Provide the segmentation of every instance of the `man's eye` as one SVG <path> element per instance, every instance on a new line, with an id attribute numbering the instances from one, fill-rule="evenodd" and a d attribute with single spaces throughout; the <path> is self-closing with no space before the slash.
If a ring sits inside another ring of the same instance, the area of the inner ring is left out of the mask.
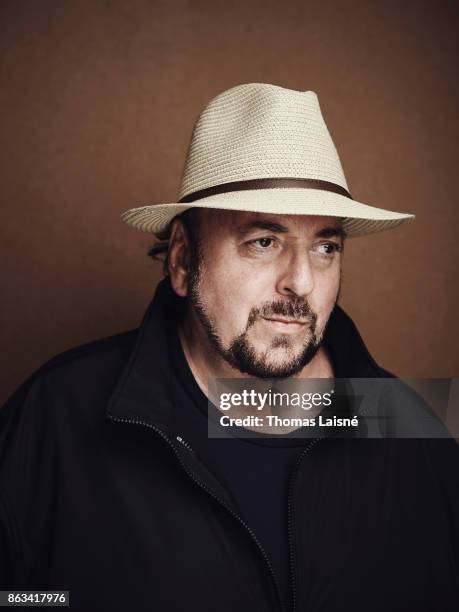
<path id="1" fill-rule="evenodd" d="M 339 252 L 343 249 L 342 248 L 341 246 L 334 242 L 329 242 L 327 243 L 322 243 L 317 246 L 317 249 L 319 253 L 324 255 L 329 256 L 333 255 L 335 252 Z"/>
<path id="2" fill-rule="evenodd" d="M 268 248 L 274 244 L 274 238 L 264 237 L 262 238 L 256 239 L 251 241 L 251 244 L 259 245 L 263 248 Z"/>

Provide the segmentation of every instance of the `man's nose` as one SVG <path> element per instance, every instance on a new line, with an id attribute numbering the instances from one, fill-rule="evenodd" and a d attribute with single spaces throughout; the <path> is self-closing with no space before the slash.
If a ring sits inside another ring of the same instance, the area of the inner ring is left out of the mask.
<path id="1" fill-rule="evenodd" d="M 308 250 L 299 248 L 293 250 L 285 260 L 277 282 L 277 290 L 279 294 L 292 296 L 293 295 L 302 298 L 308 296 L 312 291 L 314 287 L 314 277 Z"/>

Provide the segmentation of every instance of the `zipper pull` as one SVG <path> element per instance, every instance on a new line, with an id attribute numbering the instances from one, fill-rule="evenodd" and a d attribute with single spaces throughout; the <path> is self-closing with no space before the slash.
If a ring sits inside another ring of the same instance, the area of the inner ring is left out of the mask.
<path id="1" fill-rule="evenodd" d="M 176 436 L 177 441 L 179 441 L 188 451 L 193 452 L 194 452 L 190 445 L 180 436 Z"/>

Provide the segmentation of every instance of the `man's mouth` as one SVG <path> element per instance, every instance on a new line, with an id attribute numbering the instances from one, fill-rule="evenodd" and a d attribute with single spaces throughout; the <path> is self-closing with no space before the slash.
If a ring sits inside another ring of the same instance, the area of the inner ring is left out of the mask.
<path id="1" fill-rule="evenodd" d="M 263 317 L 263 319 L 280 330 L 287 331 L 297 331 L 303 329 L 307 325 L 308 321 L 303 321 L 296 319 L 287 319 L 279 317 Z"/>

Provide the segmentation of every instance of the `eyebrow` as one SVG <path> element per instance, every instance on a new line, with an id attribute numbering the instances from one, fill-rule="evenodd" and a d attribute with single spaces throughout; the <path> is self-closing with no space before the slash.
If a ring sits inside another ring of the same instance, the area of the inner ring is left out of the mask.
<path id="1" fill-rule="evenodd" d="M 288 228 L 278 223 L 265 221 L 260 221 L 256 220 L 245 224 L 238 227 L 237 230 L 240 235 L 244 235 L 250 232 L 255 229 L 260 229 L 274 232 L 279 233 L 286 233 L 289 231 Z"/>
<path id="2" fill-rule="evenodd" d="M 326 227 L 319 230 L 316 234 L 316 238 L 323 238 L 340 237 L 343 241 L 347 238 L 347 234 L 342 227 Z"/>
<path id="3" fill-rule="evenodd" d="M 260 229 L 278 233 L 288 233 L 289 229 L 281 224 L 267 221 L 258 221 L 256 220 L 238 227 L 237 230 L 239 235 L 242 236 L 256 229 Z M 344 229 L 340 227 L 329 226 L 318 230 L 315 235 L 316 238 L 327 238 L 336 237 L 340 238 L 344 241 L 346 239 L 347 235 Z"/>

